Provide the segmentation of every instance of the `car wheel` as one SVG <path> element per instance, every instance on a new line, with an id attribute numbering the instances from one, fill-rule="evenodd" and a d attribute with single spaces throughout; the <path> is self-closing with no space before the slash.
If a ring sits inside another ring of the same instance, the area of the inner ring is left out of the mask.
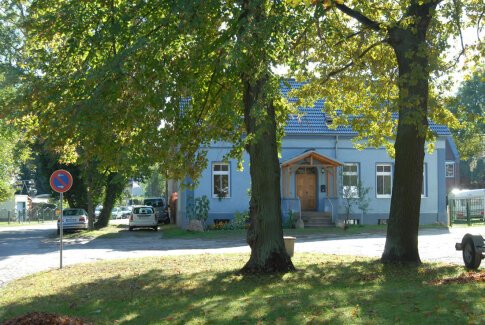
<path id="1" fill-rule="evenodd" d="M 466 268 L 469 269 L 476 269 L 480 266 L 482 257 L 480 252 L 477 252 L 474 241 L 470 235 L 468 235 L 463 238 L 462 244 L 463 250 L 462 255 L 463 253 L 463 260 Z"/>
<path id="2" fill-rule="evenodd" d="M 130 226 L 129 229 L 129 231 L 133 231 L 133 227 Z"/>
<path id="3" fill-rule="evenodd" d="M 153 229 L 156 231 L 158 231 L 158 226 L 154 226 Z"/>

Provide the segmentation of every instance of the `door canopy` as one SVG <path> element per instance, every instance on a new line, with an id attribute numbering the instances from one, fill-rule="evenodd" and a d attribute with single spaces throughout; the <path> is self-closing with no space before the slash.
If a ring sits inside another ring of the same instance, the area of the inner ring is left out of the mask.
<path id="1" fill-rule="evenodd" d="M 297 156 L 287 160 L 281 163 L 282 168 L 290 167 L 296 164 L 300 164 L 303 161 L 307 161 L 308 165 L 313 166 L 322 165 L 331 167 L 335 167 L 342 166 L 343 163 L 333 159 L 327 157 L 320 154 L 315 151 L 311 150 L 312 151 L 307 151 Z"/>

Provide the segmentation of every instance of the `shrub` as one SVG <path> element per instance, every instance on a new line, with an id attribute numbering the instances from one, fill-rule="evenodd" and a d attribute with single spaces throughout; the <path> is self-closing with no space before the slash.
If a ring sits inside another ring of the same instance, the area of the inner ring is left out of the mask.
<path id="1" fill-rule="evenodd" d="M 243 212 L 235 212 L 234 217 L 230 222 L 215 222 L 213 228 L 211 229 L 218 230 L 228 230 L 247 229 L 248 225 L 249 218 L 249 214 L 247 210 Z"/>
<path id="2" fill-rule="evenodd" d="M 288 213 L 288 217 L 285 221 L 283 225 L 283 228 L 295 228 L 296 222 L 298 218 L 297 214 L 295 213 L 291 210 L 290 209 Z"/>
<path id="3" fill-rule="evenodd" d="M 210 204 L 209 200 L 206 195 L 201 196 L 203 197 L 197 197 L 195 200 L 195 205 L 188 208 L 189 215 L 189 219 L 195 219 L 200 220 L 204 225 L 208 217 L 208 213 L 210 209 Z"/>
<path id="4" fill-rule="evenodd" d="M 243 212 L 235 212 L 233 220 L 231 222 L 233 228 L 231 229 L 247 229 L 249 220 L 250 220 L 249 213 L 249 211 L 245 211 Z"/>

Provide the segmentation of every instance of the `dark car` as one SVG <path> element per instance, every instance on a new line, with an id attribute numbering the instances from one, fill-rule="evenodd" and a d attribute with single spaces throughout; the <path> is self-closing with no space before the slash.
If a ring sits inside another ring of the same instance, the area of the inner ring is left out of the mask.
<path id="1" fill-rule="evenodd" d="M 166 203 L 165 198 L 161 197 L 155 197 L 153 198 L 145 198 L 143 202 L 144 205 L 153 207 L 154 208 L 156 217 L 157 217 L 158 223 L 168 224 L 170 223 L 170 219 L 168 209 L 168 207 Z"/>

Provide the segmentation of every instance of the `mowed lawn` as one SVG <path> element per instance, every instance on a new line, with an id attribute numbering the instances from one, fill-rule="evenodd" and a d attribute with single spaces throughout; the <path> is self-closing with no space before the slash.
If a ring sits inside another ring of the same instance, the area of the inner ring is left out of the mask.
<path id="1" fill-rule="evenodd" d="M 126 260 L 106 261 L 73 266 L 41 273 L 15 281 L 0 290 L 0 322 L 18 315 L 34 311 L 53 312 L 83 318 L 96 324 L 342 324 L 483 324 L 485 317 L 485 272 L 467 272 L 460 266 L 425 264 L 419 267 L 386 266 L 373 259 L 315 254 L 297 254 L 293 259 L 298 271 L 288 274 L 264 276 L 241 276 L 237 272 L 250 257 L 246 254 L 206 255 L 158 257 Z"/>

